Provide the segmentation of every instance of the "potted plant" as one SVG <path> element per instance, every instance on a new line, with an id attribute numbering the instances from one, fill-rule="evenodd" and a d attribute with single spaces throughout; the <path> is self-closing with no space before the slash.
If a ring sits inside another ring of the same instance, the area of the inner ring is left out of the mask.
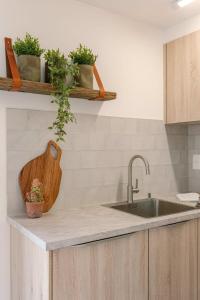
<path id="1" fill-rule="evenodd" d="M 69 56 L 73 61 L 75 63 L 79 65 L 79 69 L 80 69 L 78 78 L 78 82 L 81 87 L 92 89 L 93 87 L 93 65 L 95 64 L 97 57 L 97 55 L 94 55 L 92 51 L 92 50 L 81 44 L 80 44 L 79 48 L 71 52 L 70 52 Z"/>
<path id="2" fill-rule="evenodd" d="M 41 182 L 37 179 L 34 179 L 32 183 L 31 190 L 31 191 L 26 193 L 26 209 L 28 217 L 33 218 L 39 218 L 42 216 L 44 200 L 43 195 L 43 186 Z"/>
<path id="3" fill-rule="evenodd" d="M 45 56 L 45 82 L 50 83 L 51 81 L 51 74 L 53 66 L 56 66 L 57 69 L 60 69 L 60 72 L 64 72 L 63 78 L 64 76 L 65 78 L 65 86 L 66 84 L 68 88 L 73 87 L 77 84 L 76 79 L 77 75 L 78 77 L 79 70 L 78 65 L 75 63 L 70 59 L 66 59 L 64 55 L 65 54 L 60 53 L 59 49 L 55 50 L 47 50 L 44 56 Z"/>
<path id="4" fill-rule="evenodd" d="M 54 130 L 57 137 L 56 142 L 63 141 L 66 134 L 65 125 L 75 120 L 74 116 L 70 109 L 69 96 L 71 91 L 76 83 L 74 78 L 78 76 L 78 72 L 79 70 L 77 65 L 65 57 L 59 50 L 48 50 L 45 54 L 46 65 L 48 70 L 48 75 L 46 75 L 47 81 L 49 77 L 50 82 L 53 86 L 55 91 L 52 94 L 53 98 L 51 102 L 56 104 L 58 106 L 56 119 L 53 123 L 49 128 Z"/>
<path id="5" fill-rule="evenodd" d="M 13 46 L 13 48 L 17 56 L 17 61 L 19 69 L 21 79 L 39 82 L 41 77 L 41 63 L 40 58 L 44 51 L 40 46 L 38 38 L 36 38 L 32 36 L 28 33 L 26 33 L 26 35 L 24 39 L 17 38 Z"/>

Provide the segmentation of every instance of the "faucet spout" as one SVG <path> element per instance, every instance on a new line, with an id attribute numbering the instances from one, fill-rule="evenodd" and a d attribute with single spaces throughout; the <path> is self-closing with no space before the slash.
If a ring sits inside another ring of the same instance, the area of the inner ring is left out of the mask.
<path id="1" fill-rule="evenodd" d="M 127 201 L 129 202 L 133 202 L 133 195 L 134 193 L 138 193 L 139 191 L 138 187 L 135 189 L 133 188 L 132 177 L 133 162 L 137 159 L 141 159 L 143 162 L 145 167 L 146 175 L 150 175 L 150 168 L 148 160 L 141 155 L 134 155 L 130 160 L 128 167 L 128 178 L 127 195 Z"/>

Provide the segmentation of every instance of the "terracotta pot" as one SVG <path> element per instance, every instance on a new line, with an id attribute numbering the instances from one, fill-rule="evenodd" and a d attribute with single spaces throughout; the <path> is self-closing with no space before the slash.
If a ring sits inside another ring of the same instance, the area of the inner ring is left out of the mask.
<path id="1" fill-rule="evenodd" d="M 38 82 L 40 81 L 41 73 L 41 64 L 40 57 L 38 57 L 31 55 L 19 55 L 17 59 L 20 75 L 21 79 Z"/>
<path id="2" fill-rule="evenodd" d="M 93 66 L 89 65 L 79 65 L 80 73 L 79 72 L 78 82 L 80 86 L 84 88 L 93 89 Z"/>
<path id="3" fill-rule="evenodd" d="M 27 200 L 26 205 L 26 211 L 29 218 L 40 218 L 42 215 L 43 210 L 43 206 L 44 202 L 28 202 Z"/>

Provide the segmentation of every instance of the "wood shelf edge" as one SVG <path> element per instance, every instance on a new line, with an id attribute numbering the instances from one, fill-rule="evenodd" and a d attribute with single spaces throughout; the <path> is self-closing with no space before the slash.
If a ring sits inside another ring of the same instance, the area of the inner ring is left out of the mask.
<path id="1" fill-rule="evenodd" d="M 117 95 L 115 92 L 106 92 L 105 94 L 105 98 L 98 98 L 99 94 L 99 90 L 94 90 L 82 88 L 81 87 L 77 87 L 72 90 L 72 91 L 70 95 L 71 98 L 88 99 L 86 100 L 95 101 L 107 101 L 116 99 Z M 37 82 L 22 80 L 22 85 L 20 88 L 18 92 L 34 93 L 37 94 L 49 95 L 53 92 L 53 88 L 51 84 L 41 82 Z M 13 90 L 12 89 L 12 80 L 13 79 L 9 78 L 0 77 L 0 90 L 9 91 Z"/>

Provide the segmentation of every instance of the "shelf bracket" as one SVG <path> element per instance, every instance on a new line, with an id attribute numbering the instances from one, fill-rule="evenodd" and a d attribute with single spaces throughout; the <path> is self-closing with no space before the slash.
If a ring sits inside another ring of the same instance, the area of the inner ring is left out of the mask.
<path id="1" fill-rule="evenodd" d="M 99 96 L 95 99 L 104 99 L 105 97 L 105 92 L 106 94 L 104 87 L 104 86 L 101 79 L 97 69 L 95 64 L 94 66 L 93 64 L 93 72 L 99 88 Z"/>
<path id="2" fill-rule="evenodd" d="M 13 82 L 12 83 L 12 90 L 14 91 L 18 91 L 20 88 L 22 84 L 20 77 L 20 74 L 17 65 L 15 57 L 13 50 L 12 43 L 12 39 L 10 38 L 5 37 L 5 46 L 6 58 L 7 76 L 8 78 L 12 78 Z"/>

